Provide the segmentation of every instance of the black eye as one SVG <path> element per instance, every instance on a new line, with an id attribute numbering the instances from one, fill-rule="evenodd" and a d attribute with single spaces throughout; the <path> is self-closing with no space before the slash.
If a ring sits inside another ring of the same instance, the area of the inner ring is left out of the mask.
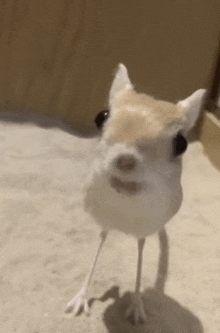
<path id="1" fill-rule="evenodd" d="M 101 128 L 109 116 L 109 110 L 104 110 L 102 111 L 96 116 L 95 121 L 96 125 L 98 129 L 102 129 Z"/>
<path id="2" fill-rule="evenodd" d="M 187 146 L 187 142 L 186 138 L 181 134 L 179 132 L 175 138 L 174 137 L 173 144 L 173 155 L 176 156 L 183 154 L 186 150 Z"/>

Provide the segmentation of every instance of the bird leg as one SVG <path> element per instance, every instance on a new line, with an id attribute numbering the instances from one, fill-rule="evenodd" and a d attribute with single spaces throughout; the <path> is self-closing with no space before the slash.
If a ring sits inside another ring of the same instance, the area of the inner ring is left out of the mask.
<path id="1" fill-rule="evenodd" d="M 90 269 L 89 273 L 86 277 L 84 281 L 83 285 L 79 292 L 70 300 L 66 306 L 65 312 L 70 312 L 73 308 L 74 310 L 74 314 L 77 315 L 80 311 L 82 307 L 86 315 L 89 315 L 88 296 L 87 296 L 89 284 L 90 284 L 93 273 L 102 247 L 105 241 L 107 236 L 107 232 L 103 231 L 102 231 L 100 237 L 101 235 L 101 240 L 99 245 L 95 256 Z"/>
<path id="2" fill-rule="evenodd" d="M 135 325 L 142 324 L 146 321 L 146 317 L 143 302 L 141 298 L 140 289 L 141 280 L 142 264 L 142 255 L 145 242 L 145 238 L 142 238 L 138 240 L 138 255 L 137 272 L 136 281 L 135 292 L 133 296 L 132 297 L 132 302 L 126 313 L 127 318 L 131 320 L 131 322 L 135 324 Z"/>

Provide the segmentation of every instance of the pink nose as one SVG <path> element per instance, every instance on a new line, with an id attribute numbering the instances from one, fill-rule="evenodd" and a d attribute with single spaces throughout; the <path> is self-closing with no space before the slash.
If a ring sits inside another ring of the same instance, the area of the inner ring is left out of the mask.
<path id="1" fill-rule="evenodd" d="M 125 154 L 127 155 L 122 155 L 117 158 L 116 163 L 116 167 L 122 171 L 129 172 L 127 171 L 132 171 L 135 167 L 136 166 L 136 162 L 135 158 L 131 155 L 129 154 Z"/>

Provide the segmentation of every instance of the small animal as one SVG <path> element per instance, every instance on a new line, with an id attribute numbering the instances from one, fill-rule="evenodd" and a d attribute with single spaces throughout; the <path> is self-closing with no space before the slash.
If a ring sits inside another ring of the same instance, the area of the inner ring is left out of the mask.
<path id="1" fill-rule="evenodd" d="M 158 100 L 146 94 L 137 92 L 131 82 L 126 68 L 123 64 L 119 64 L 110 89 L 109 98 L 109 108 L 99 113 L 95 119 L 100 135 L 97 146 L 97 154 L 84 188 L 84 208 L 101 228 L 101 238 L 99 246 L 90 270 L 80 291 L 70 301 L 66 307 L 66 312 L 73 308 L 76 315 L 82 309 L 89 315 L 88 296 L 88 289 L 100 251 L 109 231 L 114 229 L 133 236 L 137 239 L 138 249 L 138 259 L 135 291 L 126 314 L 136 325 L 146 321 L 146 316 L 140 292 L 142 260 L 142 254 L 146 237 L 161 230 L 164 226 L 179 210 L 182 200 L 181 173 L 181 158 L 187 147 L 187 134 L 197 120 L 205 95 L 205 89 L 198 90 L 189 97 L 175 104 L 169 102 Z"/>

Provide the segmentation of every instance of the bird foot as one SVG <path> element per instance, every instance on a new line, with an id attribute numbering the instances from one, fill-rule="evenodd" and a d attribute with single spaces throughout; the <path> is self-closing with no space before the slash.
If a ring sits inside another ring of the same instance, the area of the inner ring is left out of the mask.
<path id="1" fill-rule="evenodd" d="M 65 311 L 67 313 L 71 312 L 73 310 L 74 315 L 78 315 L 80 312 L 82 308 L 83 310 L 87 316 L 91 313 L 89 311 L 88 300 L 86 295 L 86 291 L 85 287 L 82 287 L 78 293 L 68 302 L 66 306 Z"/>
<path id="2" fill-rule="evenodd" d="M 134 325 L 144 324 L 146 321 L 146 316 L 142 299 L 140 294 L 134 294 L 132 297 L 132 301 L 130 306 L 129 307 L 126 312 L 126 316 L 129 321 Z"/>

